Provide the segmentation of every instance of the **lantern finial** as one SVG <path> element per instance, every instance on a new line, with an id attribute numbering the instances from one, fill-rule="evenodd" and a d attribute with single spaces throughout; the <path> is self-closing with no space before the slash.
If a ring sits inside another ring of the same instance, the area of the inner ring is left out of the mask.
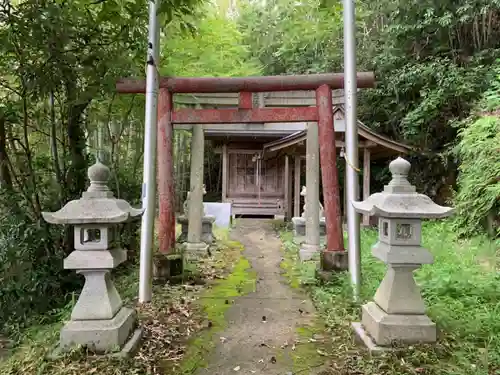
<path id="1" fill-rule="evenodd" d="M 398 157 L 389 164 L 389 169 L 392 175 L 392 179 L 389 184 L 385 186 L 385 191 L 391 193 L 412 193 L 416 191 L 415 187 L 410 184 L 407 178 L 411 167 L 411 164 L 406 160 L 400 157 Z"/>
<path id="2" fill-rule="evenodd" d="M 398 157 L 398 158 L 392 161 L 389 165 L 389 169 L 392 175 L 395 176 L 397 175 L 407 177 L 410 169 L 411 168 L 411 164 L 406 160 L 400 157 Z"/>
<path id="3" fill-rule="evenodd" d="M 102 163 L 98 160 L 97 162 L 88 169 L 88 177 L 90 181 L 90 185 L 87 191 L 91 192 L 96 191 L 108 191 L 109 189 L 107 185 L 110 177 L 110 169 L 106 165 Z"/>

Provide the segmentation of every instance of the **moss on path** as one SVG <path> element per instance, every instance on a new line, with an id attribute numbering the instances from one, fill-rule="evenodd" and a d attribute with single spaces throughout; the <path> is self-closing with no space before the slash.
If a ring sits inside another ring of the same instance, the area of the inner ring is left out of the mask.
<path id="1" fill-rule="evenodd" d="M 281 250 L 282 244 L 268 221 L 256 220 L 242 220 L 232 234 L 233 238 L 237 238 L 244 246 L 243 254 L 232 274 L 207 293 L 207 301 L 203 302 L 208 316 L 213 325 L 211 330 L 206 332 L 192 343 L 183 369 L 185 374 L 205 375 L 249 374 L 281 375 L 290 374 L 318 374 L 325 361 L 322 343 L 324 339 L 322 326 L 317 318 L 311 302 L 302 292 L 290 286 L 287 279 L 282 276 L 283 271 L 281 267 L 282 255 Z M 250 264 L 253 270 L 247 269 Z M 256 281 L 253 286 L 251 280 Z"/>
<path id="2" fill-rule="evenodd" d="M 193 374 L 198 368 L 207 366 L 207 357 L 211 351 L 215 346 L 216 334 L 225 328 L 227 324 L 225 317 L 226 312 L 231 306 L 230 302 L 232 298 L 244 295 L 255 290 L 255 272 L 251 271 L 251 267 L 249 261 L 241 254 L 242 246 L 233 246 L 240 254 L 238 259 L 232 271 L 227 278 L 223 279 L 218 282 L 211 288 L 205 291 L 201 297 L 202 305 L 205 312 L 210 323 L 210 328 L 191 341 L 186 354 L 182 362 L 179 370 L 181 374 Z"/>

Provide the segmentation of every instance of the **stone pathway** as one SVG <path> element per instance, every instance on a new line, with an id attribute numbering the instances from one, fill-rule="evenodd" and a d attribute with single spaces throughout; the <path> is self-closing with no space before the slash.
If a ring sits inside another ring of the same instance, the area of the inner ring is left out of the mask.
<path id="1" fill-rule="evenodd" d="M 314 316 L 314 308 L 310 300 L 303 294 L 288 286 L 285 279 L 280 275 L 281 271 L 280 265 L 282 257 L 281 242 L 272 229 L 269 221 L 263 220 L 240 219 L 231 236 L 245 246 L 243 254 L 248 259 L 257 275 L 256 291 L 236 299 L 226 315 L 228 325 L 225 331 L 218 333 L 214 340 L 218 341 L 206 368 L 198 370 L 197 375 L 225 375 L 229 374 L 286 375 L 294 374 L 291 352 L 298 337 L 297 328 L 308 324 Z M 316 372 L 312 369 L 308 371 L 301 371 L 301 374 L 311 375 Z"/>

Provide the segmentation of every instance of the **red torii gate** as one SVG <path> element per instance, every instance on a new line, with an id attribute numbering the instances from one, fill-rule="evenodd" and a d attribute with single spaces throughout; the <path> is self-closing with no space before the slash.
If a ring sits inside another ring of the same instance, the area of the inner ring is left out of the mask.
<path id="1" fill-rule="evenodd" d="M 338 176 L 336 165 L 335 133 L 333 124 L 332 99 L 331 89 L 344 88 L 344 75 L 340 72 L 327 74 L 222 78 L 200 78 L 160 77 L 159 82 L 158 113 L 158 127 L 157 156 L 158 160 L 157 179 L 159 199 L 159 247 L 161 252 L 168 253 L 175 245 L 174 179 L 173 168 L 173 124 L 215 124 L 291 122 L 318 122 L 320 155 L 327 238 L 327 251 L 344 251 L 344 243 L 342 233 Z M 258 108 L 253 108 L 252 93 L 257 92 L 296 91 L 294 90 L 316 90 L 316 107 Z M 173 94 L 196 94 L 199 93 L 239 93 L 239 109 L 185 109 L 173 110 Z M 116 87 L 118 93 L 146 93 L 146 80 L 122 79 L 117 82 Z M 375 80 L 372 72 L 357 73 L 357 88 L 373 88 Z"/>

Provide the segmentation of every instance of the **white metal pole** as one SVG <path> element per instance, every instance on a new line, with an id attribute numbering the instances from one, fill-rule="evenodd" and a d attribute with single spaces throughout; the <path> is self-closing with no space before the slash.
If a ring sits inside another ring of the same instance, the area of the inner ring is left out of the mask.
<path id="1" fill-rule="evenodd" d="M 159 34 L 157 10 L 159 0 L 149 0 L 149 17 L 146 84 L 145 124 L 142 199 L 142 206 L 145 210 L 142 220 L 141 227 L 140 260 L 139 289 L 139 303 L 151 301 L 152 295 L 152 264 L 153 242 L 156 194 L 156 161 L 157 139 L 157 114 L 158 92 L 158 75 L 157 66 L 159 59 Z"/>
<path id="2" fill-rule="evenodd" d="M 359 181 L 357 172 L 358 164 L 358 135 L 356 101 L 357 86 L 356 77 L 356 51 L 355 4 L 354 0 L 344 0 L 344 7 L 343 11 L 344 23 L 344 83 L 346 127 L 345 133 L 346 139 L 347 177 L 347 217 L 349 270 L 354 290 L 354 296 L 356 300 L 359 295 L 361 279 L 360 248 L 360 226 L 359 215 L 355 212 L 352 202 L 358 200 L 359 192 Z"/>

